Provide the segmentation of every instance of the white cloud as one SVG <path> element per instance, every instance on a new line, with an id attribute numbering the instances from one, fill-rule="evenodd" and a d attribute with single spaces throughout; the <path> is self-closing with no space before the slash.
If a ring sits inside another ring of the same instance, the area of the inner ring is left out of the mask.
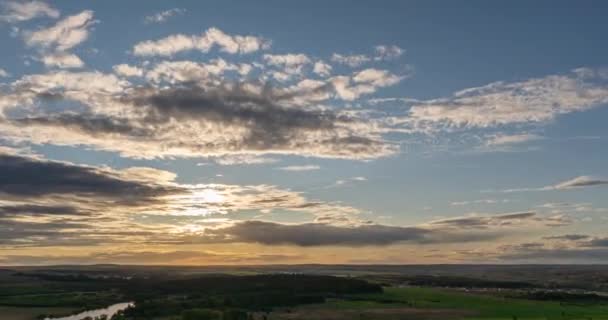
<path id="1" fill-rule="evenodd" d="M 351 67 L 356 67 L 360 66 L 365 63 L 371 61 L 371 58 L 367 56 L 363 55 L 343 55 L 335 53 L 331 56 L 331 61 L 347 65 Z"/>
<path id="2" fill-rule="evenodd" d="M 113 66 L 113 68 L 114 72 L 122 76 L 129 77 L 139 77 L 143 76 L 143 70 L 140 68 L 126 64 L 121 64 Z"/>
<path id="3" fill-rule="evenodd" d="M 24 40 L 28 46 L 38 46 L 47 49 L 52 49 L 58 51 L 65 51 L 72 48 L 86 40 L 89 36 L 89 32 L 88 28 L 94 23 L 93 16 L 93 11 L 86 10 L 76 15 L 69 16 L 57 22 L 54 26 L 47 28 L 25 33 Z"/>
<path id="4" fill-rule="evenodd" d="M 311 63 L 310 58 L 303 54 L 281 54 L 277 55 L 271 54 L 265 54 L 263 57 L 267 64 L 274 67 L 280 68 L 278 71 L 274 70 L 269 73 L 275 79 L 282 82 L 289 81 L 293 76 L 302 76 L 304 66 Z"/>
<path id="5" fill-rule="evenodd" d="M 93 94 L 114 94 L 122 92 L 128 86 L 128 82 L 122 80 L 111 74 L 104 74 L 100 72 L 75 72 L 59 71 L 54 73 L 26 75 L 14 83 L 16 88 L 26 88 L 32 92 L 43 93 L 52 91 L 57 92 L 63 91 L 68 97 L 76 99 L 81 98 L 85 101 Z"/>
<path id="6" fill-rule="evenodd" d="M 0 78 L 5 77 L 7 77 L 11 75 L 6 71 L 5 70 L 0 68 Z"/>
<path id="7" fill-rule="evenodd" d="M 42 56 L 41 60 L 45 66 L 50 67 L 65 68 L 63 69 L 72 68 L 80 68 L 84 66 L 84 63 L 77 55 L 73 54 L 59 53 L 54 54 L 50 54 Z"/>
<path id="8" fill-rule="evenodd" d="M 263 157 L 246 154 L 242 154 L 240 155 L 232 155 L 213 158 L 214 162 L 221 165 L 254 165 L 275 163 L 279 161 L 275 158 Z"/>
<path id="9" fill-rule="evenodd" d="M 604 185 L 608 185 L 608 180 L 604 179 L 595 178 L 590 176 L 580 176 L 557 184 L 553 186 L 556 189 L 569 189 L 586 187 L 593 186 Z"/>
<path id="10" fill-rule="evenodd" d="M 337 180 L 334 184 L 333 184 L 327 187 L 329 188 L 338 187 L 350 186 L 356 183 L 360 182 L 364 182 L 368 180 L 366 177 L 360 176 L 355 176 L 357 177 L 352 177 L 350 178 Z"/>
<path id="11" fill-rule="evenodd" d="M 179 34 L 173 35 L 157 40 L 150 40 L 137 43 L 133 49 L 133 54 L 140 56 L 171 56 L 179 52 L 193 50 L 198 50 L 202 52 L 208 52 L 217 45 L 221 51 L 233 54 L 240 53 L 249 53 L 268 48 L 271 43 L 267 40 L 253 36 L 229 35 L 216 28 L 210 28 L 199 36 Z"/>
<path id="12" fill-rule="evenodd" d="M 226 62 L 224 59 L 219 58 L 211 60 L 207 63 L 201 63 L 187 60 L 181 61 L 164 61 L 156 65 L 149 71 L 145 75 L 147 79 L 156 83 L 163 81 L 171 83 L 181 83 L 194 81 L 204 83 L 214 80 L 219 80 L 219 76 L 228 71 L 236 71 L 240 74 L 247 70 L 244 64 L 238 65 Z"/>
<path id="13" fill-rule="evenodd" d="M 345 100 L 350 101 L 354 100 L 360 97 L 361 95 L 374 93 L 379 87 L 384 87 L 393 85 L 404 79 L 404 77 L 393 74 L 386 70 L 382 70 L 370 68 L 355 73 L 352 77 L 342 76 L 338 76 L 330 78 L 330 81 L 333 85 L 338 97 Z"/>
<path id="14" fill-rule="evenodd" d="M 538 135 L 532 134 L 516 134 L 510 135 L 500 134 L 491 136 L 489 140 L 486 143 L 486 145 L 491 146 L 498 146 L 518 144 L 524 143 L 536 140 L 542 139 L 542 137 Z"/>
<path id="15" fill-rule="evenodd" d="M 294 67 L 310 63 L 312 61 L 306 55 L 302 54 L 265 54 L 263 57 L 266 62 L 270 65 L 277 66 Z"/>
<path id="16" fill-rule="evenodd" d="M 390 60 L 398 58 L 404 54 L 405 50 L 395 45 L 379 45 L 374 48 L 376 53 L 374 60 L 378 61 L 385 60 Z"/>
<path id="17" fill-rule="evenodd" d="M 148 16 L 145 17 L 144 20 L 145 23 L 163 23 L 170 19 L 171 18 L 178 15 L 183 15 L 186 11 L 185 9 L 179 8 L 173 8 L 163 11 L 159 12 L 155 14 Z"/>
<path id="18" fill-rule="evenodd" d="M 353 76 L 353 81 L 359 83 L 367 83 L 379 87 L 390 86 L 395 84 L 402 80 L 402 78 L 386 70 L 382 70 L 371 68 L 360 71 Z"/>
<path id="19" fill-rule="evenodd" d="M 463 90 L 455 93 L 452 97 L 432 100 L 416 103 L 411 107 L 408 119 L 417 127 L 421 129 L 453 128 L 488 127 L 511 124 L 549 121 L 562 114 L 590 109 L 608 102 L 608 87 L 606 83 L 607 77 L 601 72 L 585 68 L 586 72 L 575 72 L 571 74 L 550 76 L 509 83 L 503 82 L 496 82 L 483 86 Z"/>
<path id="20" fill-rule="evenodd" d="M 278 168 L 279 170 L 288 171 L 308 171 L 319 170 L 320 168 L 320 166 L 316 165 L 295 165 L 291 166 L 287 166 Z"/>
<path id="21" fill-rule="evenodd" d="M 474 204 L 491 204 L 508 203 L 512 201 L 508 199 L 496 200 L 498 199 L 478 199 L 480 200 L 462 201 L 455 201 L 450 203 L 451 206 L 462 206 Z"/>
<path id="22" fill-rule="evenodd" d="M 12 23 L 27 21 L 39 17 L 46 16 L 52 18 L 57 18 L 60 16 L 60 12 L 56 9 L 51 7 L 48 3 L 41 1 L 8 1 L 0 4 L 4 8 L 0 16 L 0 22 L 2 21 Z"/>
<path id="23" fill-rule="evenodd" d="M 331 65 L 328 64 L 322 61 L 316 61 L 313 67 L 313 72 L 320 76 L 325 77 L 329 76 L 331 73 L 332 69 Z"/>

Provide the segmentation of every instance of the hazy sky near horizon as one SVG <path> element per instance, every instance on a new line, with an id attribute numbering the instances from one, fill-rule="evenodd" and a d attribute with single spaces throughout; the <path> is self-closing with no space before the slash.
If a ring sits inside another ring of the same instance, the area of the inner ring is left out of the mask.
<path id="1" fill-rule="evenodd" d="M 127 1 L 0 1 L 0 264 L 109 263 L 156 264 L 374 263 L 608 263 L 608 78 L 608 44 L 606 40 L 608 4 L 602 1 L 514 1 L 501 3 L 484 1 L 264 1 Z"/>

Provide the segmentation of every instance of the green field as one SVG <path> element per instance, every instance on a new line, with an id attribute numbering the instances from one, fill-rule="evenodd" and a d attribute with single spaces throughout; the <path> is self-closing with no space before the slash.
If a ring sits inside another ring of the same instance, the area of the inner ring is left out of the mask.
<path id="1" fill-rule="evenodd" d="M 397 308 L 405 306 L 417 309 L 445 309 L 469 311 L 471 315 L 457 316 L 466 319 L 509 319 L 530 320 L 535 319 L 583 319 L 604 320 L 608 319 L 608 305 L 594 304 L 581 304 L 563 303 L 551 301 L 538 301 L 506 298 L 493 295 L 487 295 L 475 294 L 443 289 L 423 288 L 385 288 L 385 292 L 381 294 L 361 295 L 353 297 L 360 300 L 334 300 L 324 304 L 324 308 L 347 309 Z"/>

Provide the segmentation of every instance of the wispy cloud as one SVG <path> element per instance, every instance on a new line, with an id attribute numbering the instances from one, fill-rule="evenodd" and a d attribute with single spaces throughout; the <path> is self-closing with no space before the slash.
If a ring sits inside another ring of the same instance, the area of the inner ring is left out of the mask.
<path id="1" fill-rule="evenodd" d="M 599 186 L 604 185 L 608 185 L 608 180 L 599 178 L 595 178 L 590 176 L 580 176 L 572 179 L 557 183 L 557 184 L 542 187 L 534 188 L 521 188 L 507 189 L 502 191 L 509 193 L 513 192 L 541 191 L 563 190 L 578 189 L 588 187 Z"/>
<path id="2" fill-rule="evenodd" d="M 86 40 L 89 35 L 89 27 L 95 22 L 93 19 L 93 12 L 88 9 L 78 14 L 67 17 L 57 22 L 54 26 L 34 31 L 24 33 L 24 40 L 28 46 L 38 46 L 44 48 L 49 48 L 58 51 L 65 51 L 72 48 Z"/>
<path id="3" fill-rule="evenodd" d="M 217 28 L 211 28 L 200 35 L 190 35 L 178 34 L 169 36 L 159 40 L 150 40 L 137 43 L 133 48 L 133 54 L 140 56 L 171 56 L 182 51 L 197 50 L 203 52 L 207 52 L 217 46 L 221 51 L 232 54 L 241 53 L 249 53 L 268 48 L 270 47 L 270 42 L 262 38 L 254 36 L 230 35 Z"/>
<path id="4" fill-rule="evenodd" d="M 182 15 L 186 13 L 186 9 L 180 8 L 173 8 L 167 10 L 156 13 L 155 14 L 144 17 L 144 23 L 150 24 L 151 23 L 163 23 L 176 16 Z"/>
<path id="5" fill-rule="evenodd" d="M 16 23 L 31 20 L 35 18 L 42 17 L 58 18 L 60 15 L 60 11 L 52 7 L 46 2 L 41 1 L 7 1 L 0 3 L 2 10 L 0 14 L 0 22 Z"/>
<path id="6" fill-rule="evenodd" d="M 538 135 L 534 134 L 515 134 L 511 135 L 503 134 L 499 134 L 491 136 L 488 141 L 487 139 L 486 145 L 491 146 L 501 146 L 519 144 L 525 143 L 537 140 L 542 139 L 542 137 Z"/>
<path id="7" fill-rule="evenodd" d="M 331 58 L 331 61 L 341 64 L 344 64 L 354 68 L 354 67 L 358 67 L 367 62 L 373 60 L 369 57 L 365 55 L 360 54 L 356 55 L 344 55 L 336 53 L 334 53 Z"/>
<path id="8" fill-rule="evenodd" d="M 320 168 L 320 166 L 316 165 L 293 165 L 291 166 L 287 166 L 278 168 L 279 170 L 288 171 L 297 171 L 295 172 L 302 171 L 308 171 L 319 170 Z"/>
<path id="9" fill-rule="evenodd" d="M 591 69 L 577 69 L 571 73 L 562 75 L 554 75 L 538 78 L 534 78 L 519 82 L 496 82 L 484 86 L 471 88 L 454 93 L 452 97 L 422 101 L 413 105 L 406 120 L 421 130 L 434 130 L 464 128 L 485 128 L 510 124 L 535 123 L 553 120 L 558 115 L 589 109 L 608 102 L 608 90 L 605 73 Z"/>

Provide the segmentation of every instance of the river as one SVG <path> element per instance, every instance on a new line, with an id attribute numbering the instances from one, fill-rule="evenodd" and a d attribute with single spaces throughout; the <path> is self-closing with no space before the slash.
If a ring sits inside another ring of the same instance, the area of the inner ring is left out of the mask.
<path id="1" fill-rule="evenodd" d="M 93 319 L 100 316 L 105 315 L 110 319 L 113 315 L 120 311 L 125 309 L 133 305 L 133 302 L 127 302 L 123 303 L 120 303 L 109 306 L 105 308 L 85 311 L 77 314 L 65 317 L 53 318 L 45 318 L 45 320 L 81 320 L 87 317 L 91 317 Z"/>

